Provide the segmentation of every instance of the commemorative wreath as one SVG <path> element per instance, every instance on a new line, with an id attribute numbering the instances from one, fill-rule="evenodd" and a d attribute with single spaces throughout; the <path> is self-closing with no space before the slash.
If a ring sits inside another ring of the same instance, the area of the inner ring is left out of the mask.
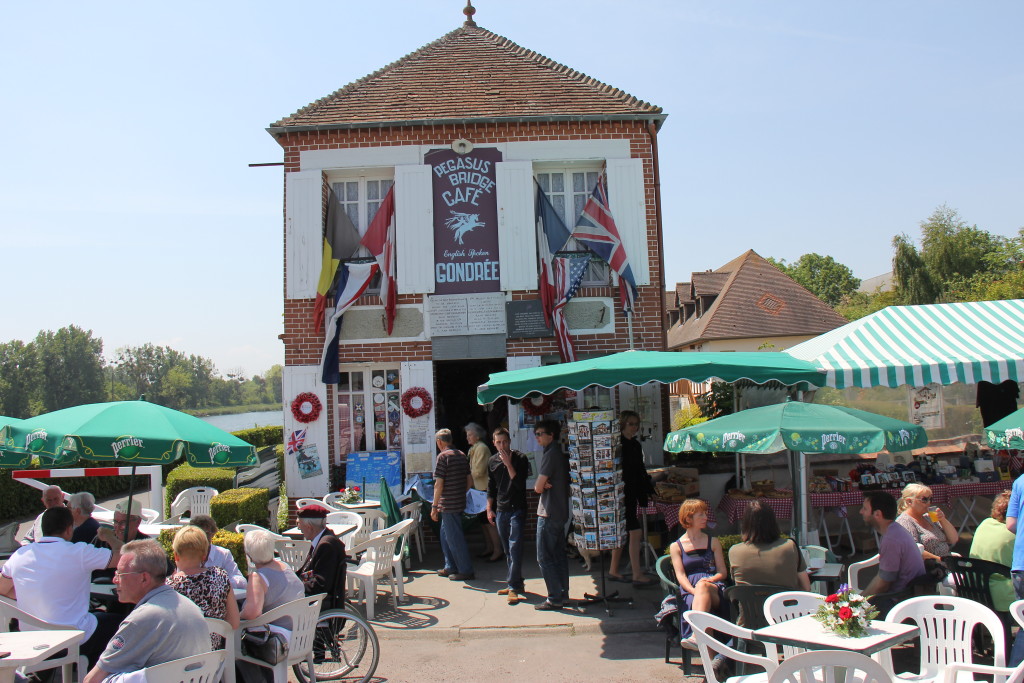
<path id="1" fill-rule="evenodd" d="M 429 392 L 424 387 L 411 387 L 402 394 L 401 403 L 403 411 L 408 417 L 413 418 L 420 417 L 429 413 L 432 408 L 433 402 Z"/>
<path id="2" fill-rule="evenodd" d="M 322 409 L 322 405 L 319 399 L 314 393 L 308 392 L 303 392 L 296 396 L 292 402 L 290 407 L 293 416 L 298 422 L 308 424 L 316 421 L 320 415 Z"/>
<path id="3" fill-rule="evenodd" d="M 535 417 L 541 417 L 547 415 L 551 410 L 553 402 L 551 396 L 537 394 L 533 394 L 524 398 L 521 403 L 526 414 Z"/>

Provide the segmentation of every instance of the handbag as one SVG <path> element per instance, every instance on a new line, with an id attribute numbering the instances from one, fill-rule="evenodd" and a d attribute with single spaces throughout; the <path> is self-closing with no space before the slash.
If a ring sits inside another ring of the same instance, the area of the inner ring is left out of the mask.
<path id="1" fill-rule="evenodd" d="M 283 635 L 274 631 L 268 625 L 255 629 L 248 629 L 242 633 L 241 644 L 242 653 L 247 656 L 259 659 L 271 665 L 276 665 L 286 659 L 288 654 L 288 644 Z"/>

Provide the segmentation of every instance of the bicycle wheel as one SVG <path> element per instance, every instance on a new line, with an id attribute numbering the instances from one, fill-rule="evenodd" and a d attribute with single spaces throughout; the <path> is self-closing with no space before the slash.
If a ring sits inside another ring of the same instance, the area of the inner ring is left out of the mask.
<path id="1" fill-rule="evenodd" d="M 379 658 L 379 643 L 373 628 L 359 615 L 344 609 L 331 609 L 322 614 L 316 628 L 313 651 L 315 677 L 317 681 L 333 681 L 343 679 L 364 682 L 369 681 L 376 669 Z M 299 683 L 308 683 L 310 678 L 306 661 L 292 667 Z"/>

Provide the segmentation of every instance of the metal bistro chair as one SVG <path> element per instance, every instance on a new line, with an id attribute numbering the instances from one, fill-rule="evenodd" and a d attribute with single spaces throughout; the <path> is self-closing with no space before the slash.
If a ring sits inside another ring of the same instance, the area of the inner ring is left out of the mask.
<path id="1" fill-rule="evenodd" d="M 52 669 L 60 667 L 62 674 L 62 680 L 70 683 L 73 679 L 71 673 L 71 666 L 78 667 L 78 680 L 84 680 L 86 674 L 89 670 L 85 656 L 80 655 L 78 643 L 62 650 L 64 656 L 54 656 L 35 665 L 22 668 L 23 673 L 30 673 Z M 0 595 L 0 633 L 5 633 L 9 631 L 9 625 L 12 619 L 17 619 L 21 628 L 29 627 L 39 630 L 78 630 L 73 626 L 56 625 L 42 620 L 18 608 L 15 601 Z"/>
<path id="2" fill-rule="evenodd" d="M 692 650 L 682 646 L 680 640 L 682 617 L 683 612 L 680 604 L 680 609 L 673 618 L 675 629 L 675 633 L 670 632 L 666 633 L 665 646 L 665 663 L 670 663 L 670 656 L 673 645 L 680 647 L 683 670 L 685 676 L 690 676 L 692 667 Z M 659 578 L 665 596 L 674 595 L 679 599 L 679 587 L 675 577 L 670 555 L 662 555 L 655 564 L 655 570 Z"/>

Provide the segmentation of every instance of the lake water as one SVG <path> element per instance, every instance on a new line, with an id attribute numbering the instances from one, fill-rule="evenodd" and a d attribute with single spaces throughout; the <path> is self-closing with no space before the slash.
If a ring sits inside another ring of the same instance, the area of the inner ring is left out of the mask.
<path id="1" fill-rule="evenodd" d="M 283 426 L 283 410 L 271 410 L 269 411 L 260 411 L 235 414 L 202 417 L 202 419 L 226 431 L 231 432 L 261 426 Z"/>

